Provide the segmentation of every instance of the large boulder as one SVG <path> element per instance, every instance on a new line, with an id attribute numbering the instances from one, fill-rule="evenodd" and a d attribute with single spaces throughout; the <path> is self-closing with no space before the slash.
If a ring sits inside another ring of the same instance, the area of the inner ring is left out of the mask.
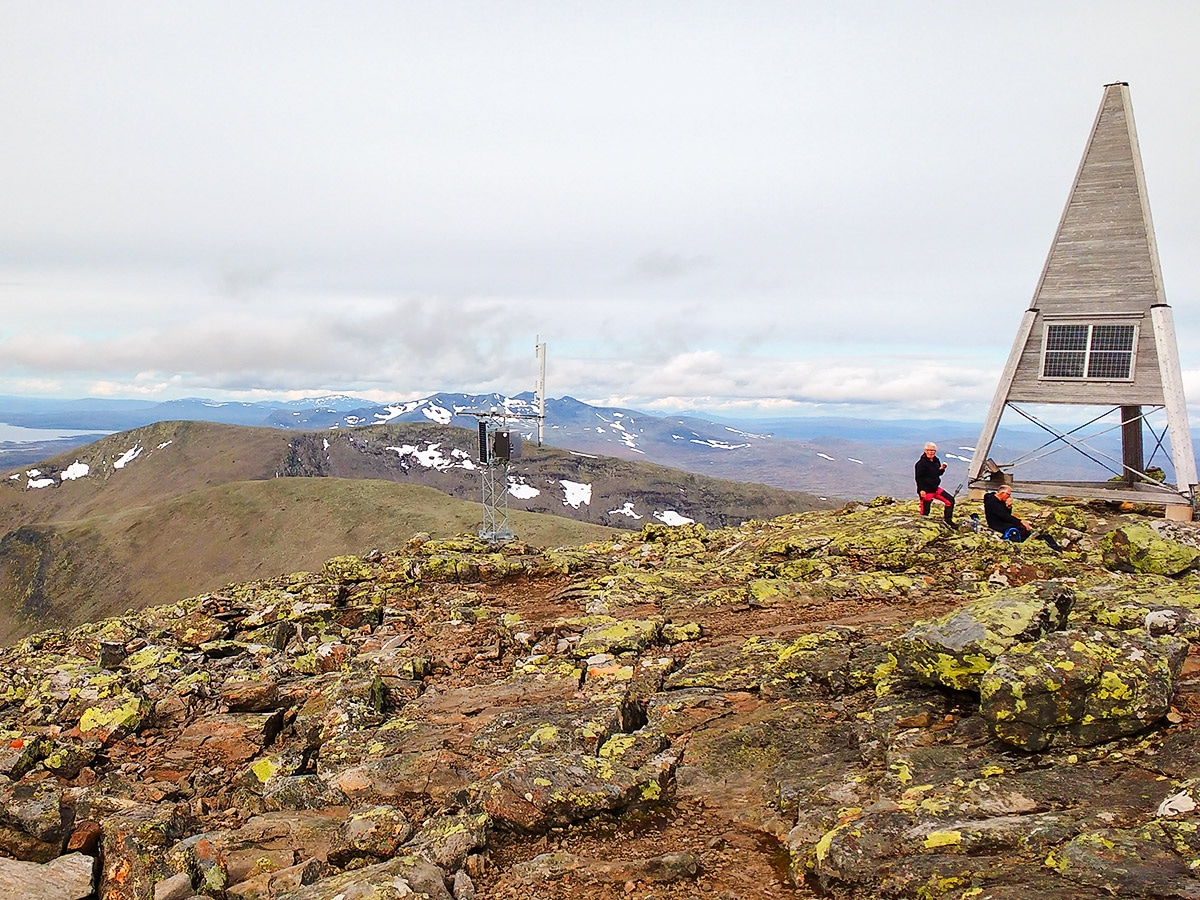
<path id="1" fill-rule="evenodd" d="M 1141 524 L 1130 524 L 1121 526 L 1109 532 L 1101 543 L 1105 566 L 1111 570 L 1142 574 L 1174 576 L 1179 575 L 1200 564 L 1200 550 L 1163 536 L 1147 525 Z"/>
<path id="2" fill-rule="evenodd" d="M 978 691 L 981 678 L 998 656 L 1016 644 L 1034 641 L 1051 631 L 1063 628 L 1074 603 L 1074 595 L 1070 588 L 1056 582 L 1043 582 L 1012 589 L 980 599 L 928 623 L 915 626 L 895 642 L 893 650 L 900 668 L 925 683 L 957 690 Z"/>
<path id="3" fill-rule="evenodd" d="M 286 894 L 288 900 L 400 900 L 404 898 L 426 898 L 430 900 L 453 900 L 453 896 L 446 887 L 444 873 L 433 863 L 419 856 L 403 855 L 375 865 L 354 870 L 325 879 Z"/>
<path id="4" fill-rule="evenodd" d="M 825 556 L 844 559 L 865 570 L 879 569 L 899 571 L 936 562 L 936 555 L 929 546 L 945 537 L 946 528 L 938 516 L 921 517 L 887 509 L 873 508 L 848 514 L 837 520 L 824 534 L 830 539 L 820 552 Z"/>
<path id="5" fill-rule="evenodd" d="M 390 805 L 377 805 L 354 813 L 339 827 L 328 853 L 328 861 L 335 866 L 344 867 L 352 860 L 365 859 L 373 862 L 393 857 L 397 850 L 412 834 L 414 828 L 400 809 Z"/>
<path id="6" fill-rule="evenodd" d="M 0 858 L 0 895 L 15 898 L 32 898 L 36 900 L 81 900 L 94 895 L 94 880 L 95 858 L 79 853 L 70 853 L 43 864 Z"/>
<path id="7" fill-rule="evenodd" d="M 163 805 L 139 805 L 127 809 L 102 820 L 103 834 L 100 850 L 101 868 L 98 895 L 109 900 L 140 900 L 153 895 L 154 884 L 172 873 L 167 862 L 167 855 L 187 822 L 178 809 Z"/>
<path id="8" fill-rule="evenodd" d="M 472 788 L 480 806 L 497 823 L 514 830 L 538 833 L 610 812 L 621 812 L 632 807 L 661 800 L 675 769 L 676 758 L 668 754 L 660 754 L 638 769 L 631 769 L 611 759 L 573 752 L 555 754 L 541 754 L 518 760 Z"/>
<path id="9" fill-rule="evenodd" d="M 1156 820 L 1134 828 L 1122 829 L 1109 828 L 1081 833 L 1047 856 L 1047 863 L 1072 882 L 1102 890 L 1105 895 L 1119 897 L 1170 897 L 1187 898 L 1200 896 L 1200 883 L 1188 862 L 1195 856 L 1195 850 L 1169 832 Z"/>
<path id="10" fill-rule="evenodd" d="M 1095 628 L 1054 632 L 1034 643 L 1016 646 L 1000 656 L 980 680 L 981 713 L 998 739 L 1027 751 L 1038 751 L 1056 743 L 1091 746 L 1142 730 L 1168 714 L 1176 682 L 1187 654 L 1187 643 L 1181 639 Z"/>

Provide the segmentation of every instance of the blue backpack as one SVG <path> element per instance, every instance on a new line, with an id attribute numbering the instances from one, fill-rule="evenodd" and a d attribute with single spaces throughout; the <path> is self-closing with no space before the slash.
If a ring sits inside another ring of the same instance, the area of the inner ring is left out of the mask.
<path id="1" fill-rule="evenodd" d="M 1002 537 L 1003 540 L 1008 541 L 1021 542 L 1021 533 L 1019 529 L 1015 527 L 1011 527 L 1005 531 Z"/>

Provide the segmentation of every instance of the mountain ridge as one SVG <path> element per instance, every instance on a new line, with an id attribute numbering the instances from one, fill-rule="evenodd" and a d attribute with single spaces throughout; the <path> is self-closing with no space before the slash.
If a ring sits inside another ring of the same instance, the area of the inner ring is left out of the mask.
<path id="1" fill-rule="evenodd" d="M 0 640 L 9 640 L 51 625 L 66 625 L 173 597 L 278 570 L 318 565 L 331 556 L 390 546 L 422 531 L 441 538 L 478 531 L 481 520 L 479 467 L 472 459 L 476 433 L 437 423 L 392 423 L 356 429 L 310 432 L 198 422 L 163 422 L 112 435 L 11 474 L 0 482 Z M 569 452 L 551 447 L 531 448 L 511 465 L 508 498 L 513 529 L 524 539 L 554 544 L 606 537 L 615 529 L 637 528 L 642 521 L 701 522 L 714 526 L 830 505 L 808 495 L 757 485 L 716 480 L 651 464 Z"/>
<path id="2" fill-rule="evenodd" d="M 913 494 L 912 465 L 926 440 L 938 442 L 949 466 L 945 480 L 950 487 L 966 480 L 966 466 L 978 436 L 979 425 L 948 420 L 869 420 L 822 417 L 743 423 L 712 421 L 694 414 L 665 416 L 616 407 L 598 407 L 565 397 L 546 400 L 545 443 L 566 449 L 630 459 L 642 459 L 710 477 L 757 483 L 834 498 L 865 499 L 882 494 L 902 496 Z M 380 404 L 345 395 L 329 395 L 292 401 L 221 402 L 194 398 L 154 404 L 149 401 L 100 401 L 94 410 L 86 401 L 47 401 L 43 408 L 26 399 L 0 397 L 0 422 L 16 425 L 121 431 L 163 420 L 208 421 L 292 430 L 351 429 L 389 422 L 430 422 L 474 429 L 477 421 L 470 411 L 532 412 L 533 395 L 471 394 L 443 392 L 415 400 Z M 1039 476 L 1046 480 L 1099 480 L 1110 474 L 1075 455 L 1058 455 L 1041 461 Z M 82 437 L 34 445 L 0 444 L 0 465 L 27 465 L 88 441 Z M 998 459 L 1013 458 L 1041 441 L 1036 430 L 1016 424 L 1002 427 L 991 455 Z M 1120 455 L 1115 434 L 1098 436 L 1098 446 L 1111 455 Z M 535 434 L 531 423 L 517 418 L 511 426 L 528 440 Z"/>

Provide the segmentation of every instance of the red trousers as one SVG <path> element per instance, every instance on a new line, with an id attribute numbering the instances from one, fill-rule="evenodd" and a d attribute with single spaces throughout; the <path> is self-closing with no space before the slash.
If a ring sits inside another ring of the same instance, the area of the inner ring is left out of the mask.
<path id="1" fill-rule="evenodd" d="M 924 516 L 928 515 L 931 503 L 934 501 L 944 504 L 944 518 L 947 523 L 951 523 L 954 504 L 954 500 L 953 496 L 946 493 L 944 489 L 940 487 L 933 493 L 926 492 L 924 496 L 919 500 L 920 510 L 920 515 Z"/>

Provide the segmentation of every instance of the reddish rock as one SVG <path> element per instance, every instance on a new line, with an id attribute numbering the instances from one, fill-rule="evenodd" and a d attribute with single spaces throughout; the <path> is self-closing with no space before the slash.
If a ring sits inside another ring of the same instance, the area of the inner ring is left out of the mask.
<path id="1" fill-rule="evenodd" d="M 66 848 L 68 852 L 80 852 L 94 855 L 103 833 L 100 824 L 94 821 L 87 820 L 76 823 L 67 841 Z"/>
<path id="2" fill-rule="evenodd" d="M 271 678 L 262 678 L 258 679 L 248 679 L 228 680 L 222 686 L 220 696 L 231 712 L 264 712 L 273 710 L 279 707 L 281 703 L 277 681 Z"/>
<path id="3" fill-rule="evenodd" d="M 105 900 L 144 900 L 152 895 L 156 883 L 170 873 L 166 860 L 167 852 L 180 835 L 181 823 L 174 809 L 144 806 L 127 810 L 104 820 L 101 847 L 102 868 L 98 894 Z"/>

